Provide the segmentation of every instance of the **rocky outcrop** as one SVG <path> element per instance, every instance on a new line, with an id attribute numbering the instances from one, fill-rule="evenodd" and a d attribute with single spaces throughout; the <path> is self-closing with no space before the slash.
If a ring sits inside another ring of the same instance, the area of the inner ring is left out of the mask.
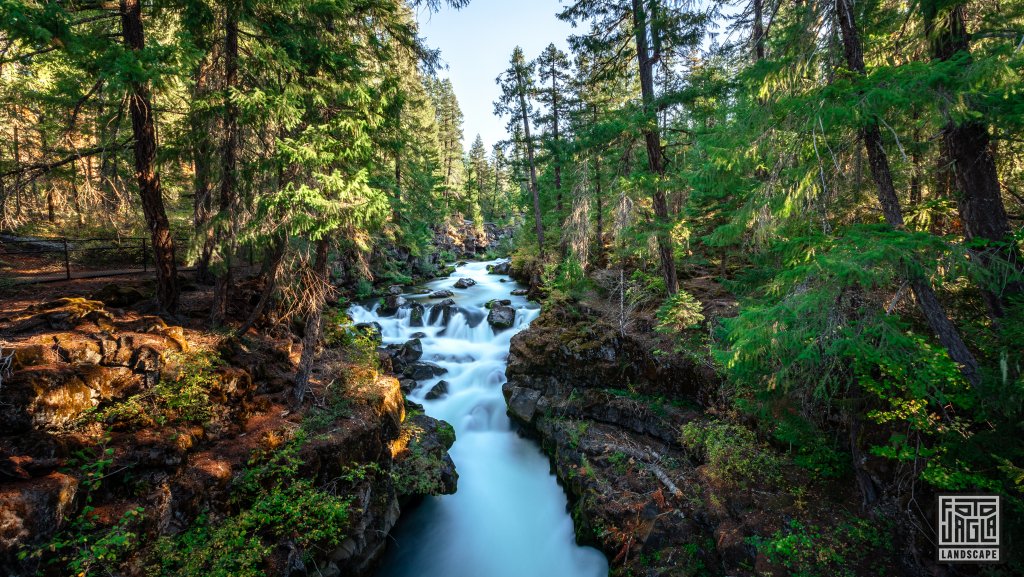
<path id="1" fill-rule="evenodd" d="M 89 520 L 101 532 L 115 526 L 126 512 L 139 507 L 144 511 L 129 528 L 141 539 L 129 558 L 118 562 L 119 574 L 140 575 L 154 538 L 175 536 L 188 529 L 202 515 L 219 520 L 238 512 L 238 485 L 255 460 L 267 458 L 305 428 L 316 427 L 300 446 L 295 475 L 318 487 L 329 485 L 351 499 L 346 541 L 331 551 L 300 551 L 290 539 L 270 544 L 274 552 L 266 562 L 267 571 L 291 575 L 310 554 L 324 575 L 364 575 L 382 552 L 403 505 L 427 494 L 453 493 L 458 478 L 447 452 L 455 437 L 449 426 L 417 412 L 407 415 L 402 383 L 368 366 L 344 365 L 324 378 L 346 391 L 343 401 L 327 401 L 330 388 L 315 394 L 333 408 L 287 405 L 295 368 L 290 341 L 273 341 L 264 336 L 233 340 L 167 325 L 162 319 L 107 309 L 100 301 L 66 299 L 35 306 L 0 322 L 5 357 L 10 354 L 12 371 L 3 375 L 0 408 L 0 575 L 33 574 L 36 560 L 18 558 L 18 551 L 33 551 L 59 533 L 75 529 L 85 506 L 94 508 Z M 417 374 L 444 371 L 436 365 L 420 362 L 422 348 L 415 339 L 392 351 Z M 380 326 L 371 323 L 353 329 L 379 342 Z M 42 574 L 66 574 L 60 564 L 45 569 Z M 328 423 L 316 425 L 316 414 L 332 415 Z M 216 360 L 197 366 L 194 355 Z M 330 352 L 325 352 L 324 367 L 334 366 Z"/>
<path id="2" fill-rule="evenodd" d="M 447 223 L 439 227 L 435 234 L 434 244 L 439 251 L 446 251 L 464 258 L 474 258 L 510 240 L 514 234 L 514 227 L 500 227 L 492 223 L 484 223 L 479 226 L 470 221 L 464 221 L 460 223 Z"/>
<path id="3" fill-rule="evenodd" d="M 710 574 L 750 575 L 742 568 L 754 566 L 753 548 L 746 545 L 750 520 L 734 510 L 705 506 L 702 486 L 707 484 L 678 440 L 681 427 L 699 416 L 686 402 L 709 377 L 694 366 L 653 356 L 650 347 L 617 331 L 590 312 L 572 314 L 556 309 L 545 311 L 528 329 L 513 337 L 504 392 L 510 415 L 527 434 L 539 437 L 570 497 L 578 538 L 605 551 L 616 573 L 658 576 L 699 574 L 702 567 Z"/>

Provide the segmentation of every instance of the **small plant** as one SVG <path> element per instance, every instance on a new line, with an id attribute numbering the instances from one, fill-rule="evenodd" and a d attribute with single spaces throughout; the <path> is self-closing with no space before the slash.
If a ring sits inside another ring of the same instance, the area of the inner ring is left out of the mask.
<path id="1" fill-rule="evenodd" d="M 656 314 L 658 321 L 657 331 L 668 334 L 675 334 L 688 329 L 696 328 L 704 320 L 701 303 L 688 292 L 681 290 L 666 301 L 659 309 Z"/>
<path id="2" fill-rule="evenodd" d="M 755 547 L 773 563 L 783 566 L 795 577 L 816 577 L 822 575 L 834 575 L 838 577 L 852 577 L 858 574 L 857 567 L 858 562 L 871 563 L 879 549 L 891 550 L 892 546 L 876 523 L 858 518 L 852 518 L 830 530 L 824 530 L 814 525 L 807 525 L 794 519 L 783 529 L 777 531 L 767 538 L 756 536 L 748 538 L 747 542 Z"/>
<path id="3" fill-rule="evenodd" d="M 618 475 L 623 475 L 628 471 L 629 465 L 629 458 L 623 451 L 616 451 L 608 456 L 608 460 Z"/>
<path id="4" fill-rule="evenodd" d="M 581 420 L 579 421 L 571 422 L 567 425 L 568 429 L 567 432 L 569 436 L 570 446 L 574 448 L 578 447 L 581 440 L 586 434 L 589 428 L 589 422 Z"/>
<path id="5" fill-rule="evenodd" d="M 346 537 L 349 527 L 351 499 L 338 494 L 333 490 L 315 486 L 312 481 L 297 474 L 301 463 L 300 452 L 307 439 L 305 432 L 300 429 L 293 439 L 277 449 L 259 452 L 249 461 L 249 466 L 235 483 L 232 499 L 236 513 L 218 518 L 208 514 L 201 516 L 190 529 L 178 536 L 162 538 L 154 545 L 147 573 L 154 577 L 257 577 L 265 574 L 264 560 L 270 556 L 274 544 L 286 538 L 304 549 L 337 547 Z M 339 482 L 357 482 L 364 478 L 366 472 L 346 474 Z"/>
<path id="6" fill-rule="evenodd" d="M 117 522 L 111 526 L 104 527 L 97 516 L 93 498 L 100 488 L 113 462 L 114 449 L 107 446 L 110 437 L 106 435 L 96 448 L 76 451 L 68 472 L 80 474 L 80 488 L 84 495 L 84 506 L 71 520 L 67 527 L 55 534 L 50 541 L 35 549 L 21 551 L 18 556 L 20 560 L 34 559 L 48 566 L 60 566 L 69 574 L 79 577 L 119 574 L 119 567 L 139 545 L 139 536 L 134 530 L 144 518 L 144 507 L 133 507 L 125 510 Z"/>
<path id="7" fill-rule="evenodd" d="M 716 420 L 702 422 L 692 421 L 683 426 L 680 437 L 681 444 L 689 451 L 706 462 L 711 475 L 725 482 L 745 487 L 755 480 L 770 484 L 776 483 L 781 479 L 780 462 L 768 446 L 758 442 L 753 432 L 743 426 Z"/>

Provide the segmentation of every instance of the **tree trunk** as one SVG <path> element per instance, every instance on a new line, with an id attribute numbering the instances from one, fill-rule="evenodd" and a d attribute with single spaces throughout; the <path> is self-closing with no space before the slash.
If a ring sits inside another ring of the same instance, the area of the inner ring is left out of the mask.
<path id="1" fill-rule="evenodd" d="M 754 47 L 754 61 L 759 62 L 765 58 L 765 39 L 763 19 L 763 0 L 752 0 L 753 6 L 753 20 L 752 39 Z"/>
<path id="2" fill-rule="evenodd" d="M 210 129 L 209 116 L 204 107 L 201 111 L 192 111 L 191 115 L 192 145 L 194 172 L 193 224 L 197 235 L 201 236 L 202 244 L 196 266 L 196 277 L 199 282 L 208 283 L 212 280 L 209 266 L 213 248 L 213 235 L 209 227 L 212 210 L 211 163 L 214 153 Z M 209 77 L 212 71 L 213 59 L 212 55 L 200 63 L 197 70 L 193 95 L 194 100 L 201 100 L 209 97 Z"/>
<path id="3" fill-rule="evenodd" d="M 663 276 L 669 296 L 674 295 L 678 290 L 673 248 L 669 230 L 668 207 L 661 180 L 665 173 L 665 167 L 658 126 L 653 83 L 653 67 L 655 60 L 650 56 L 647 29 L 648 24 L 643 0 L 632 0 L 636 48 L 643 103 L 646 115 L 645 124 L 643 131 L 647 152 L 649 168 L 656 180 L 653 202 L 657 240 Z"/>
<path id="4" fill-rule="evenodd" d="M 302 352 L 297 373 L 294 392 L 296 404 L 301 405 L 308 387 L 316 354 L 316 349 L 319 343 L 322 330 L 322 310 L 324 305 L 322 295 L 320 295 L 321 287 L 327 283 L 328 253 L 328 240 L 324 238 L 317 242 L 313 273 L 320 284 L 314 291 L 317 295 L 316 302 L 310 304 L 310 309 L 306 321 Z"/>
<path id="5" fill-rule="evenodd" d="M 143 212 L 150 231 L 155 263 L 157 283 L 157 298 L 161 308 L 171 314 L 177 309 L 179 294 L 174 242 L 164 206 L 159 176 L 155 169 L 156 150 L 155 127 L 148 86 L 140 82 L 131 82 L 127 100 L 133 128 L 135 170 Z M 124 44 L 130 50 L 137 53 L 144 49 L 143 22 L 139 0 L 120 0 L 120 14 Z"/>
<path id="6" fill-rule="evenodd" d="M 909 281 L 919 306 L 929 325 L 940 342 L 946 349 L 951 359 L 960 364 L 963 375 L 973 384 L 978 384 L 980 380 L 977 361 L 964 343 L 955 327 L 943 309 L 931 285 L 922 276 L 913 276 Z M 868 157 L 871 174 L 876 186 L 879 203 L 887 223 L 896 230 L 904 227 L 904 220 L 892 178 L 890 166 L 877 122 L 871 121 L 862 130 L 862 136 Z M 860 38 L 848 0 L 835 0 L 846 60 L 850 69 L 863 76 L 866 72 Z"/>
<path id="7" fill-rule="evenodd" d="M 552 78 L 552 105 L 553 125 L 554 153 L 553 157 L 557 212 L 560 218 L 563 211 L 563 202 L 561 177 L 559 121 L 558 104 L 557 75 L 556 66 L 552 64 L 551 76 Z"/>
<path id="8" fill-rule="evenodd" d="M 606 264 L 606 251 L 604 239 L 604 222 L 603 215 L 604 213 L 603 194 L 601 182 L 600 163 L 600 154 L 595 159 L 596 168 L 595 173 L 596 197 L 596 213 L 597 211 L 596 226 L 597 254 L 596 264 L 599 268 L 603 268 Z"/>
<path id="9" fill-rule="evenodd" d="M 237 153 L 239 136 L 238 121 L 238 108 L 232 97 L 232 90 L 238 87 L 238 9 L 237 0 L 228 0 L 226 4 L 224 57 L 225 67 L 225 95 L 224 141 L 222 152 L 222 165 L 221 186 L 219 204 L 218 243 L 223 256 L 223 269 L 219 271 L 216 277 L 211 315 L 211 320 L 214 325 L 222 324 L 225 318 L 229 291 L 232 281 L 231 269 L 235 250 L 235 210 L 237 194 Z"/>
<path id="10" fill-rule="evenodd" d="M 536 237 L 537 235 L 539 253 L 542 258 L 544 254 L 544 236 L 539 197 L 539 192 L 533 147 L 529 123 L 529 118 L 526 97 L 525 79 L 523 79 L 521 73 L 517 69 L 518 94 L 520 102 L 520 111 L 523 124 L 530 175 L 530 185 L 534 211 Z"/>
<path id="11" fill-rule="evenodd" d="M 243 335 L 257 322 L 269 303 L 277 286 L 277 279 L 287 243 L 282 235 L 275 239 L 273 250 L 265 256 L 261 274 L 265 283 L 259 300 L 241 327 L 235 332 L 239 335 Z"/>
<path id="12" fill-rule="evenodd" d="M 999 261 L 1007 264 L 1013 274 L 1024 272 L 1024 260 L 1012 236 L 1002 196 L 987 125 L 981 119 L 971 118 L 958 121 L 947 114 L 947 123 L 943 130 L 944 150 L 953 167 L 959 191 L 957 202 L 965 236 L 969 241 L 977 239 L 987 241 L 978 254 L 981 265 L 993 272 L 996 277 L 1003 276 L 995 270 Z M 963 56 L 966 66 L 970 60 L 970 46 L 962 4 L 953 5 L 938 24 L 939 10 L 936 0 L 925 0 L 922 5 L 925 32 L 929 39 L 933 58 L 939 61 L 946 61 L 959 54 Z M 1009 281 L 999 294 L 988 288 L 982 289 L 993 320 L 1004 317 L 1007 298 L 1024 293 L 1024 283 Z M 977 109 L 968 101 L 971 110 Z"/>

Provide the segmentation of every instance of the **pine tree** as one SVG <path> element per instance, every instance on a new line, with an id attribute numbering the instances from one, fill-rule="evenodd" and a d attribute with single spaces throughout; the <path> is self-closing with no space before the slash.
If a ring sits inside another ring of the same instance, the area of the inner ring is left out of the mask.
<path id="1" fill-rule="evenodd" d="M 500 116 L 510 115 L 509 131 L 515 134 L 518 125 L 522 128 L 522 137 L 516 141 L 524 146 L 529 178 L 528 184 L 533 204 L 536 236 L 540 255 L 544 254 L 544 232 L 540 204 L 540 193 L 537 180 L 537 169 L 530 127 L 530 118 L 533 110 L 529 97 L 533 90 L 534 82 L 534 70 L 532 65 L 527 63 L 522 49 L 516 46 L 510 59 L 510 67 L 495 80 L 502 90 L 502 95 L 495 104 L 495 113 Z"/>

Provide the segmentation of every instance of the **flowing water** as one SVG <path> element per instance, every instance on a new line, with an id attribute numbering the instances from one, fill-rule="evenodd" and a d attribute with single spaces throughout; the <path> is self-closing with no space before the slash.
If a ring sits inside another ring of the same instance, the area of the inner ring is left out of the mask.
<path id="1" fill-rule="evenodd" d="M 511 336 L 523 329 L 539 314 L 539 309 L 524 298 L 509 295 L 518 286 L 507 277 L 487 274 L 486 263 L 472 263 L 459 267 L 452 276 L 426 285 L 432 290 L 452 289 L 459 308 L 444 326 L 441 315 L 430 324 L 430 307 L 439 300 L 404 294 L 407 299 L 425 304 L 424 327 L 410 327 L 410 309 L 401 309 L 395 317 L 382 317 L 362 306 L 354 306 L 350 312 L 356 322 L 379 322 L 385 344 L 407 342 L 415 332 L 424 332 L 422 360 L 434 362 L 448 370 L 444 376 L 422 382 L 408 398 L 423 405 L 427 414 L 452 424 L 458 437 L 450 452 L 459 473 L 458 489 L 455 495 L 428 498 L 400 522 L 377 577 L 605 577 L 608 572 L 607 559 L 597 550 L 576 545 L 566 497 L 537 444 L 520 437 L 512 430 L 501 391 Z M 486 320 L 486 303 L 493 299 L 510 299 L 516 311 L 514 327 L 496 334 Z M 435 401 L 423 397 L 441 378 L 449 382 L 449 394 Z M 467 289 L 452 288 L 460 277 L 470 277 L 478 283 Z"/>

